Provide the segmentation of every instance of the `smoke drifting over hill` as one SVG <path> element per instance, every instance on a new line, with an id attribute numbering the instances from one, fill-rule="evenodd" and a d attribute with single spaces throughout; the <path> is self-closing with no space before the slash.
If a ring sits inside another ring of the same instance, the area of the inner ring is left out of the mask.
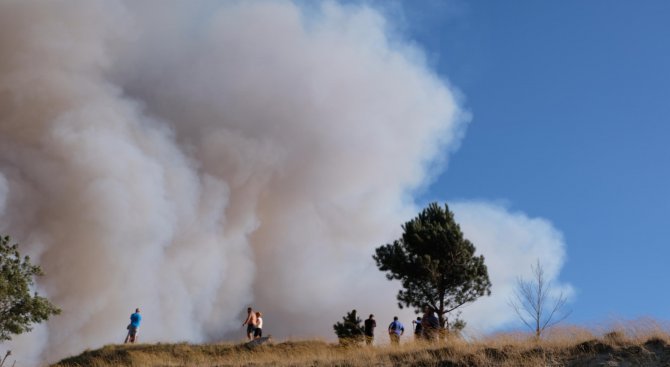
<path id="1" fill-rule="evenodd" d="M 46 273 L 38 288 L 64 310 L 63 314 L 16 340 L 12 348 L 37 360 L 53 359 L 106 343 L 121 341 L 129 313 L 137 306 L 146 314 L 141 341 L 213 341 L 240 330 L 240 311 L 252 303 L 267 313 L 266 328 L 278 336 L 328 336 L 331 324 L 352 307 L 387 318 L 394 313 L 397 284 L 387 282 L 371 261 L 372 249 L 400 235 L 400 224 L 417 213 L 411 194 L 430 179 L 430 167 L 443 167 L 447 153 L 457 146 L 466 124 L 452 91 L 423 61 L 421 50 L 395 37 L 384 16 L 370 8 L 327 3 L 308 11 L 291 2 L 273 1 L 206 3 L 175 2 L 51 1 L 3 1 L 0 10 L 0 231 L 13 235 Z M 556 275 L 562 262 L 562 239 L 551 237 L 549 246 L 555 253 Z M 481 247 L 514 254 L 514 248 Z M 521 225 L 521 231 L 546 232 Z"/>

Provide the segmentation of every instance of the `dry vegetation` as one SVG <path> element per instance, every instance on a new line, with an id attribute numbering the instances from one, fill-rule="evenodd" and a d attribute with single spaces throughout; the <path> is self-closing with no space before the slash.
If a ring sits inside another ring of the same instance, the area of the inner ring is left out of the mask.
<path id="1" fill-rule="evenodd" d="M 515 333 L 498 334 L 471 340 L 453 338 L 434 345 L 428 345 L 409 342 L 398 348 L 383 346 L 371 348 L 363 347 L 344 348 L 337 345 L 319 341 L 287 341 L 248 349 L 244 344 L 209 344 L 205 345 L 175 344 L 111 345 L 63 360 L 54 366 L 95 366 L 99 367 L 116 366 L 361 366 L 369 367 L 374 366 L 670 366 L 670 330 L 659 323 L 645 320 L 630 323 L 620 323 L 604 328 L 587 329 L 576 327 L 554 328 L 539 342 L 527 334 Z"/>

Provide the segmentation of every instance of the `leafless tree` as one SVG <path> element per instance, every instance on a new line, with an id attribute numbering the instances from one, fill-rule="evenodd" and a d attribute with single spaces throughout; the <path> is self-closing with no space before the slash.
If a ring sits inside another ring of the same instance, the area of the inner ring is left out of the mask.
<path id="1" fill-rule="evenodd" d="M 0 362 L 0 367 L 4 366 L 4 364 L 8 356 L 9 357 L 11 354 L 11 350 L 8 350 L 5 355 Z"/>
<path id="2" fill-rule="evenodd" d="M 551 283 L 546 281 L 544 273 L 544 269 L 538 259 L 536 265 L 531 265 L 533 278 L 529 281 L 524 280 L 520 276 L 517 280 L 517 286 L 514 296 L 509 303 L 523 323 L 531 329 L 535 331 L 536 338 L 540 338 L 543 331 L 559 323 L 564 320 L 570 315 L 571 311 L 566 309 L 567 297 L 561 292 L 557 295 L 553 295 Z"/>

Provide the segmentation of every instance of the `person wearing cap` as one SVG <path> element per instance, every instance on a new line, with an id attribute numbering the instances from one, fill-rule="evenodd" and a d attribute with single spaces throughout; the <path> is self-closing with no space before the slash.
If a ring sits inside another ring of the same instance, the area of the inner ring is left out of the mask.
<path id="1" fill-rule="evenodd" d="M 374 315 L 370 314 L 369 318 L 365 320 L 364 325 L 364 330 L 365 340 L 367 345 L 372 345 L 372 343 L 374 339 L 374 329 L 376 326 L 376 322 L 374 319 Z"/>

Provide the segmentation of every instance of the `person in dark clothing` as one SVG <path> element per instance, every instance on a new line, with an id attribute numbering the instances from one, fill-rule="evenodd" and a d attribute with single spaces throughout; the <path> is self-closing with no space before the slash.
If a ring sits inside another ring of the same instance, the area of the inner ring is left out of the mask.
<path id="1" fill-rule="evenodd" d="M 376 326 L 376 322 L 374 319 L 374 315 L 370 314 L 369 318 L 365 320 L 364 324 L 364 328 L 365 340 L 367 345 L 372 345 L 372 343 L 374 339 L 374 329 Z"/>
<path id="2" fill-rule="evenodd" d="M 435 341 L 438 335 L 440 326 L 439 323 L 439 319 L 435 316 L 435 312 L 432 307 L 426 306 L 424 309 L 424 314 L 421 323 L 423 336 L 426 340 L 431 341 Z"/>
<path id="3" fill-rule="evenodd" d="M 412 322 L 415 326 L 414 331 L 415 340 L 419 340 L 423 338 L 423 332 L 422 321 L 421 317 L 417 317 L 417 319 L 416 320 Z"/>

